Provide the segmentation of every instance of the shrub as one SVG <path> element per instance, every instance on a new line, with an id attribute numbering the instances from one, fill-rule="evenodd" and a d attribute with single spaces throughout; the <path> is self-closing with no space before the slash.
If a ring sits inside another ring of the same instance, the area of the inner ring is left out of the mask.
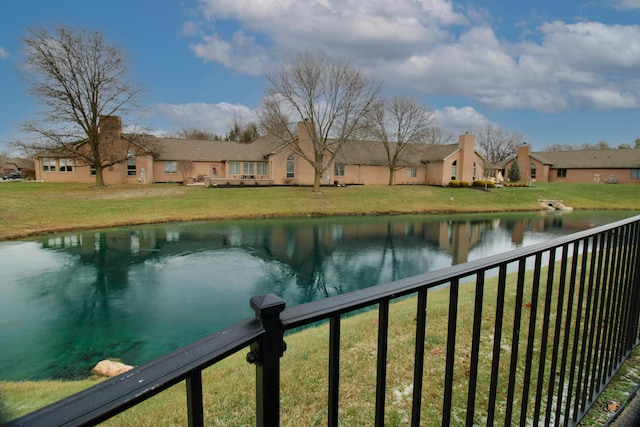
<path id="1" fill-rule="evenodd" d="M 450 187 L 456 188 L 460 187 L 460 181 L 456 180 L 451 180 L 448 185 Z"/>
<path id="2" fill-rule="evenodd" d="M 473 186 L 477 187 L 486 188 L 495 188 L 495 182 L 494 182 L 490 180 L 476 180 L 473 182 Z"/>
<path id="3" fill-rule="evenodd" d="M 469 182 L 465 181 L 460 181 L 460 187 L 461 187 L 465 188 L 470 186 Z"/>

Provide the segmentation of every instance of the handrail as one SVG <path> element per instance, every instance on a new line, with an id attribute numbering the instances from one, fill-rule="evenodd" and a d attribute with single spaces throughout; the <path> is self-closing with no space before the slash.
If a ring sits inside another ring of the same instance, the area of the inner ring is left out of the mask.
<path id="1" fill-rule="evenodd" d="M 153 361 L 123 374 L 105 381 L 25 416 L 9 422 L 5 426 L 69 426 L 92 425 L 103 421 L 147 399 L 184 380 L 247 346 L 261 337 L 265 332 L 258 319 L 246 319 L 229 327 L 179 349 Z"/>

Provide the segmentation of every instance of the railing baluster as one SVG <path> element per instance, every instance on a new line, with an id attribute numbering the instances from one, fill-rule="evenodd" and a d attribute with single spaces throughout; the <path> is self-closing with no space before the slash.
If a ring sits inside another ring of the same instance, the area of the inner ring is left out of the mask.
<path id="1" fill-rule="evenodd" d="M 453 378 L 455 359 L 455 349 L 457 322 L 458 294 L 459 290 L 459 281 L 456 277 L 450 284 L 450 289 L 447 334 L 447 347 L 445 373 L 444 396 L 443 402 L 442 423 L 443 426 L 450 426 L 451 420 L 453 385 Z"/>
<path id="2" fill-rule="evenodd" d="M 599 351 L 596 351 L 597 363 L 597 371 L 595 378 L 593 393 L 597 393 L 601 388 L 604 382 L 603 371 L 603 367 L 605 363 L 605 339 L 606 319 L 604 314 L 606 306 L 606 299 L 609 292 L 609 287 L 607 281 L 607 274 L 609 266 L 609 261 L 610 241 L 611 235 L 608 231 L 605 235 L 606 241 L 601 248 L 601 256 L 599 260 L 598 273 L 600 280 L 600 287 L 601 287 L 598 316 L 597 320 L 596 345 Z M 604 267 L 604 274 L 601 273 Z"/>
<path id="3" fill-rule="evenodd" d="M 568 244 L 562 245 L 562 251 L 556 307 L 555 327 L 554 331 L 552 355 L 548 393 L 547 400 L 547 414 L 551 413 L 554 399 L 554 391 L 556 388 L 556 372 L 558 360 L 560 356 L 560 349 L 562 326 L 562 317 L 565 312 L 564 307 L 564 303 L 568 255 Z M 555 421 L 556 425 L 560 422 L 559 416 L 561 406 L 563 399 L 562 378 L 557 386 L 558 392 L 557 399 L 557 408 Z M 547 415 L 548 422 L 550 423 L 550 415 Z M 567 351 L 565 346 L 563 353 Z"/>
<path id="4" fill-rule="evenodd" d="M 389 300 L 385 299 L 379 303 L 378 332 L 377 367 L 376 393 L 375 412 L 375 426 L 383 427 L 385 422 L 384 418 L 385 408 L 387 363 L 388 339 L 389 307 Z"/>
<path id="5" fill-rule="evenodd" d="M 340 346 L 341 324 L 340 314 L 331 317 L 330 322 L 329 351 L 329 364 L 328 368 L 329 372 L 328 385 L 328 426 L 332 426 L 337 427 L 339 418 L 339 389 L 340 367 Z"/>
<path id="6" fill-rule="evenodd" d="M 529 390 L 531 377 L 535 338 L 537 315 L 540 284 L 541 270 L 541 253 L 537 253 L 535 256 L 533 280 L 532 281 L 532 291 L 528 334 L 527 353 L 525 360 L 525 370 L 523 378 L 523 387 L 520 418 L 520 425 L 526 425 L 527 419 L 527 411 L 529 404 Z"/>
<path id="7" fill-rule="evenodd" d="M 202 372 L 198 370 L 187 377 L 186 381 L 187 397 L 188 419 L 188 423 L 189 427 L 200 427 L 204 426 L 203 396 L 202 387 Z"/>
<path id="8" fill-rule="evenodd" d="M 506 404 L 505 421 L 505 425 L 511 425 L 512 411 L 513 413 L 515 385 L 517 377 L 518 354 L 519 348 L 519 339 L 521 324 L 524 288 L 524 278 L 526 270 L 526 258 L 520 258 L 518 265 L 518 269 L 516 297 L 514 313 L 514 325 L 513 323 L 511 358 L 509 376 L 509 381 Z"/>
<path id="9" fill-rule="evenodd" d="M 576 325 L 574 329 L 572 329 L 575 291 L 577 286 L 577 267 L 579 263 L 579 242 L 574 242 L 571 260 L 571 267 L 569 281 L 569 288 L 567 302 L 567 312 L 564 335 L 563 347 L 564 349 L 562 363 L 560 371 L 559 391 L 559 395 L 563 393 L 565 376 L 567 372 L 567 366 L 569 366 L 569 378 L 568 380 L 566 394 L 558 401 L 557 411 L 559 414 L 560 408 L 560 400 L 565 402 L 565 413 L 563 419 L 563 425 L 567 426 L 570 419 L 573 384 L 573 377 L 575 366 L 569 362 L 575 360 L 578 349 L 575 343 L 571 348 L 570 354 L 568 354 L 571 336 L 575 338 L 579 336 L 580 313 L 580 303 L 579 301 L 575 311 L 576 315 L 575 321 Z"/>
<path id="10" fill-rule="evenodd" d="M 470 427 L 474 425 L 476 389 L 478 371 L 479 351 L 481 336 L 482 313 L 483 303 L 484 289 L 485 271 L 483 270 L 477 274 L 476 279 L 473 332 L 471 353 L 469 375 L 469 386 L 467 400 L 467 405 L 466 426 Z"/>
<path id="11" fill-rule="evenodd" d="M 495 317 L 492 364 L 487 419 L 487 425 L 493 425 L 496 409 L 496 404 L 500 365 L 500 357 L 502 334 L 502 328 L 504 313 L 504 304 L 506 285 L 506 264 L 501 264 L 499 269 L 498 288 Z"/>
<path id="12" fill-rule="evenodd" d="M 427 298 L 428 292 L 425 287 L 418 292 L 417 299 L 416 326 L 415 344 L 414 365 L 414 380 L 412 400 L 412 416 L 411 427 L 419 427 L 421 424 L 420 419 L 421 415 L 422 393 L 424 369 L 425 340 L 426 330 L 426 318 Z"/>
<path id="13" fill-rule="evenodd" d="M 543 319 L 543 324 L 541 334 L 541 340 L 536 395 L 536 402 L 534 412 L 533 425 L 538 425 L 541 410 L 542 400 L 542 393 L 545 380 L 545 371 L 547 367 L 546 355 L 547 349 L 547 343 L 549 335 L 551 305 L 553 293 L 553 280 L 555 265 L 555 258 L 556 248 L 554 247 L 549 252 L 548 270 L 546 286 Z M 545 425 L 549 425 L 547 420 Z"/>

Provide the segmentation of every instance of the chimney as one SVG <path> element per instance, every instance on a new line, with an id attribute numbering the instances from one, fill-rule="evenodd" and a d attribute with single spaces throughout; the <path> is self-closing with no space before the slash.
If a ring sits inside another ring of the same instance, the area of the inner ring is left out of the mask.
<path id="1" fill-rule="evenodd" d="M 531 173 L 531 169 L 530 164 L 531 166 L 530 155 L 530 147 L 526 142 L 518 147 L 517 158 L 518 165 L 521 173 L 522 180 L 529 180 Z"/>
<path id="2" fill-rule="evenodd" d="M 473 176 L 474 172 L 475 147 L 475 136 L 467 133 L 459 136 L 459 144 L 461 148 L 460 160 L 458 161 L 459 180 L 469 182 L 467 183 L 472 183 L 475 177 Z M 475 169 L 478 171 L 481 169 L 477 168 Z"/>
<path id="3" fill-rule="evenodd" d="M 308 119 L 306 119 L 297 123 L 297 133 L 299 142 L 307 141 L 311 141 L 311 134 L 313 123 Z"/>
<path id="4" fill-rule="evenodd" d="M 118 116 L 100 116 L 99 123 L 99 132 L 102 138 L 111 140 L 116 141 L 120 139 L 122 128 L 122 119 Z"/>

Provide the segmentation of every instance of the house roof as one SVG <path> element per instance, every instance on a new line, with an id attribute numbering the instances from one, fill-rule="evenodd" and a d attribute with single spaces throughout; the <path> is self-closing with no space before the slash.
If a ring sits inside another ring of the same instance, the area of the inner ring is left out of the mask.
<path id="1" fill-rule="evenodd" d="M 264 161 L 266 156 L 280 145 L 271 138 L 263 137 L 251 143 L 244 143 L 229 141 L 218 141 L 188 140 L 172 138 L 154 138 L 147 141 L 147 147 L 154 153 L 156 160 L 201 161 Z"/>
<path id="2" fill-rule="evenodd" d="M 540 153 L 531 153 L 532 157 L 536 156 L 546 160 L 555 169 L 581 169 L 604 168 L 612 169 L 621 168 L 640 168 L 640 149 L 622 149 L 588 150 L 551 151 Z"/>
<path id="3" fill-rule="evenodd" d="M 216 141 L 188 140 L 172 138 L 157 138 L 153 137 L 146 141 L 146 147 L 152 151 L 157 160 L 200 161 L 264 161 L 266 157 L 286 145 L 282 141 L 268 137 L 262 137 L 251 143 L 245 143 L 226 141 Z M 341 148 L 336 158 L 336 162 L 347 164 L 376 165 L 388 165 L 386 152 L 382 143 L 370 141 L 347 141 Z M 434 161 L 441 161 L 459 149 L 459 144 L 438 145 L 426 144 L 410 144 L 404 152 L 398 164 L 402 166 L 418 166 L 422 163 Z"/>
<path id="4" fill-rule="evenodd" d="M 18 170 L 27 169 L 33 169 L 34 167 L 34 161 L 30 159 L 22 158 L 7 158 L 4 164 L 6 165 L 10 164 L 15 166 Z"/>

